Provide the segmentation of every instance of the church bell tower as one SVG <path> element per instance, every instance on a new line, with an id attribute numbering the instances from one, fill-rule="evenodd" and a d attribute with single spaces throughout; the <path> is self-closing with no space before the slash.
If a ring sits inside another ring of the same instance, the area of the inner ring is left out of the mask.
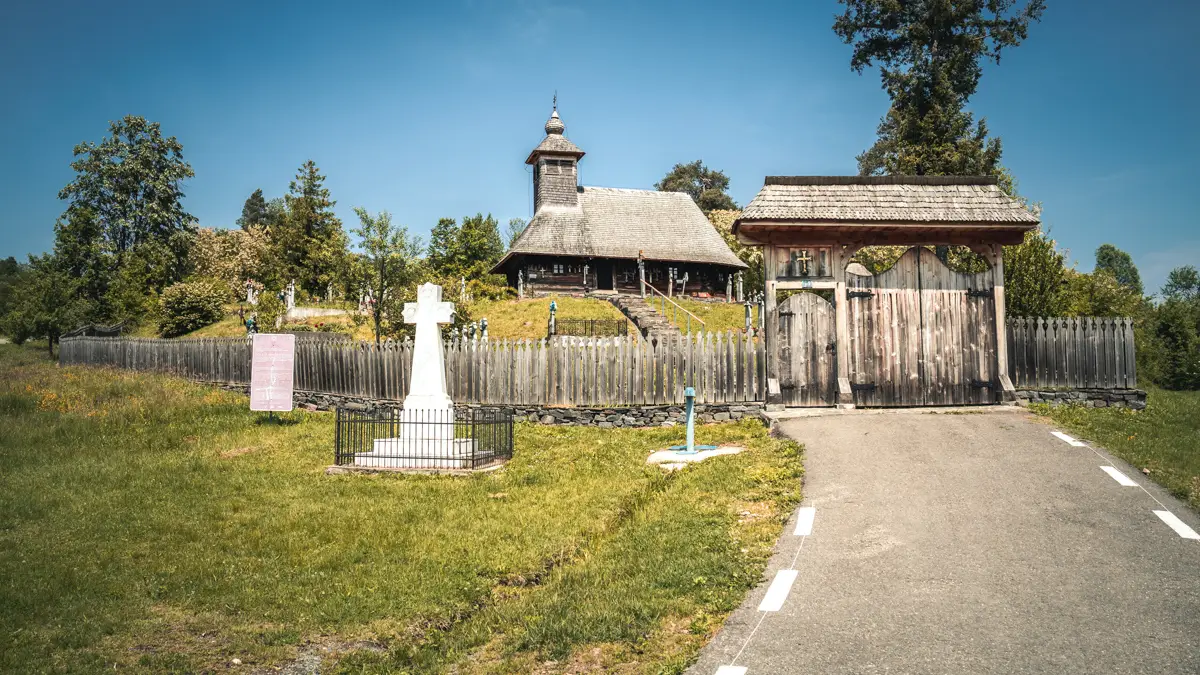
<path id="1" fill-rule="evenodd" d="M 565 126 L 558 114 L 556 102 L 553 111 L 545 126 L 546 137 L 530 154 L 526 161 L 533 169 L 534 209 L 535 214 L 544 208 L 575 208 L 579 207 L 578 186 L 578 161 L 585 153 L 564 136 Z"/>

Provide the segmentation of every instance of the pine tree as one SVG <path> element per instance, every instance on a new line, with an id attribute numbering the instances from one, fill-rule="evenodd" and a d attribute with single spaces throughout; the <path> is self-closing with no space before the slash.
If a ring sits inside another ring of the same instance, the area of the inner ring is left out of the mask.
<path id="1" fill-rule="evenodd" d="M 311 159 L 300 167 L 295 179 L 289 184 L 289 193 L 285 198 L 288 212 L 285 224 L 275 238 L 289 274 L 296 279 L 301 288 L 314 295 L 323 294 L 328 285 L 337 281 L 345 262 L 348 240 L 341 223 L 331 208 L 337 203 L 331 199 L 329 190 L 323 186 L 325 178 Z"/>
<path id="2" fill-rule="evenodd" d="M 840 0 L 847 8 L 832 27 L 837 35 L 854 48 L 850 66 L 858 72 L 878 62 L 883 86 L 891 99 L 891 107 L 879 126 L 877 143 L 858 157 L 860 174 L 965 175 L 999 175 L 1001 148 L 999 138 L 989 138 L 985 120 L 976 121 L 964 108 L 978 87 L 984 59 L 999 63 L 1003 49 L 1018 46 L 1027 36 L 1030 23 L 1040 20 L 1045 0 L 1030 0 L 1023 8 L 1013 11 L 1013 0 L 990 0 L 986 2 L 956 2 L 952 0 L 926 0 L 899 3 L 892 0 Z"/>
<path id="3" fill-rule="evenodd" d="M 268 222 L 268 206 L 261 189 L 256 189 L 245 201 L 243 207 L 241 216 L 236 223 L 244 230 L 257 225 L 266 225 Z"/>
<path id="4" fill-rule="evenodd" d="M 427 250 L 427 258 L 430 266 L 438 276 L 449 277 L 453 275 L 457 269 L 457 262 L 456 257 L 458 249 L 457 243 L 459 231 L 455 218 L 440 218 L 437 224 L 431 229 L 429 242 Z"/>

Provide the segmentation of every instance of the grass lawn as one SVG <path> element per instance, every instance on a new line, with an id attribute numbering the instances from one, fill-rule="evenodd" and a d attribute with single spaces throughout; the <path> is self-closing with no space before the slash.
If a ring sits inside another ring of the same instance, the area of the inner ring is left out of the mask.
<path id="1" fill-rule="evenodd" d="M 489 337 L 499 339 L 523 339 L 527 338 L 538 339 L 546 337 L 550 301 L 554 300 L 557 304 L 556 316 L 560 319 L 625 319 L 624 315 L 613 305 L 605 300 L 564 296 L 554 296 L 514 300 L 481 301 L 472 304 L 471 313 L 473 321 L 485 317 L 488 321 Z"/>
<path id="2" fill-rule="evenodd" d="M 730 330 L 743 331 L 745 327 L 745 312 L 744 305 L 739 303 L 709 302 L 676 298 L 679 304 L 705 322 L 704 329 L 713 332 L 725 332 Z M 673 312 L 670 303 L 667 303 L 667 316 L 672 318 L 681 331 L 687 332 L 688 327 L 688 318 L 686 314 Z M 757 304 L 752 309 L 753 325 L 757 327 L 758 315 Z M 693 332 L 699 332 L 700 327 L 694 320 L 692 327 Z"/>
<path id="3" fill-rule="evenodd" d="M 703 426 L 697 441 L 743 443 L 750 451 L 667 475 L 642 463 L 649 452 L 680 440 L 681 429 L 607 430 L 520 425 L 515 457 L 503 470 L 467 477 L 324 475 L 332 454 L 332 414 L 294 412 L 277 425 L 247 411 L 246 397 L 163 376 L 54 365 L 34 349 L 0 345 L 0 650 L 2 672 L 252 672 L 297 662 L 322 663 L 321 672 L 556 672 L 574 667 L 627 672 L 681 672 L 761 574 L 780 526 L 799 497 L 800 458 L 794 444 L 769 438 L 756 422 Z"/>
<path id="4" fill-rule="evenodd" d="M 1054 408 L 1045 405 L 1031 406 L 1034 410 L 1084 438 L 1094 441 L 1139 469 L 1149 469 L 1151 478 L 1194 507 L 1200 510 L 1200 392 L 1177 392 L 1148 387 L 1148 406 L 1143 412 L 1120 408 L 1086 408 L 1079 406 L 1062 406 Z"/>

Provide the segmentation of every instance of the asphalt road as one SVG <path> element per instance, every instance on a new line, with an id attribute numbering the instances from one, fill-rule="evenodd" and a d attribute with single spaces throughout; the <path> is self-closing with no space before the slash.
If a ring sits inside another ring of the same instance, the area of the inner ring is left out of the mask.
<path id="1" fill-rule="evenodd" d="M 793 523 L 785 529 L 762 583 L 732 615 L 689 673 L 711 675 L 724 665 L 746 667 L 746 674 L 801 673 L 1200 673 L 1200 541 L 1184 539 L 1153 512 L 1166 509 L 1200 532 L 1200 518 L 1133 468 L 1091 447 L 1074 447 L 1050 434 L 1055 428 L 1018 409 L 994 409 L 984 414 L 856 413 L 781 422 L 783 431 L 806 446 L 805 506 L 816 508 L 811 536 L 795 536 Z M 795 568 L 796 578 L 778 611 L 758 611 L 777 572 Z M 1099 467 L 1111 465 L 1143 487 L 1122 486 Z"/>

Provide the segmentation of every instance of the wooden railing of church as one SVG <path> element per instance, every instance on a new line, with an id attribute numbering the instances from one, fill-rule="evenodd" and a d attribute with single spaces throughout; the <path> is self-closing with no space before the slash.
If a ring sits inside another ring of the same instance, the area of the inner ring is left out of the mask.
<path id="1" fill-rule="evenodd" d="M 699 332 L 706 330 L 706 323 L 697 316 L 683 307 L 666 294 L 661 291 L 648 282 L 644 285 L 653 292 L 649 303 L 652 308 L 656 306 L 653 297 L 655 294 L 660 297 L 661 307 L 659 310 L 665 318 L 671 319 L 674 323 L 678 323 L 677 318 L 668 314 L 666 304 L 672 305 L 674 310 L 683 312 L 688 317 L 687 324 L 687 333 Z M 693 330 L 692 323 L 693 320 L 698 323 L 698 327 Z"/>

